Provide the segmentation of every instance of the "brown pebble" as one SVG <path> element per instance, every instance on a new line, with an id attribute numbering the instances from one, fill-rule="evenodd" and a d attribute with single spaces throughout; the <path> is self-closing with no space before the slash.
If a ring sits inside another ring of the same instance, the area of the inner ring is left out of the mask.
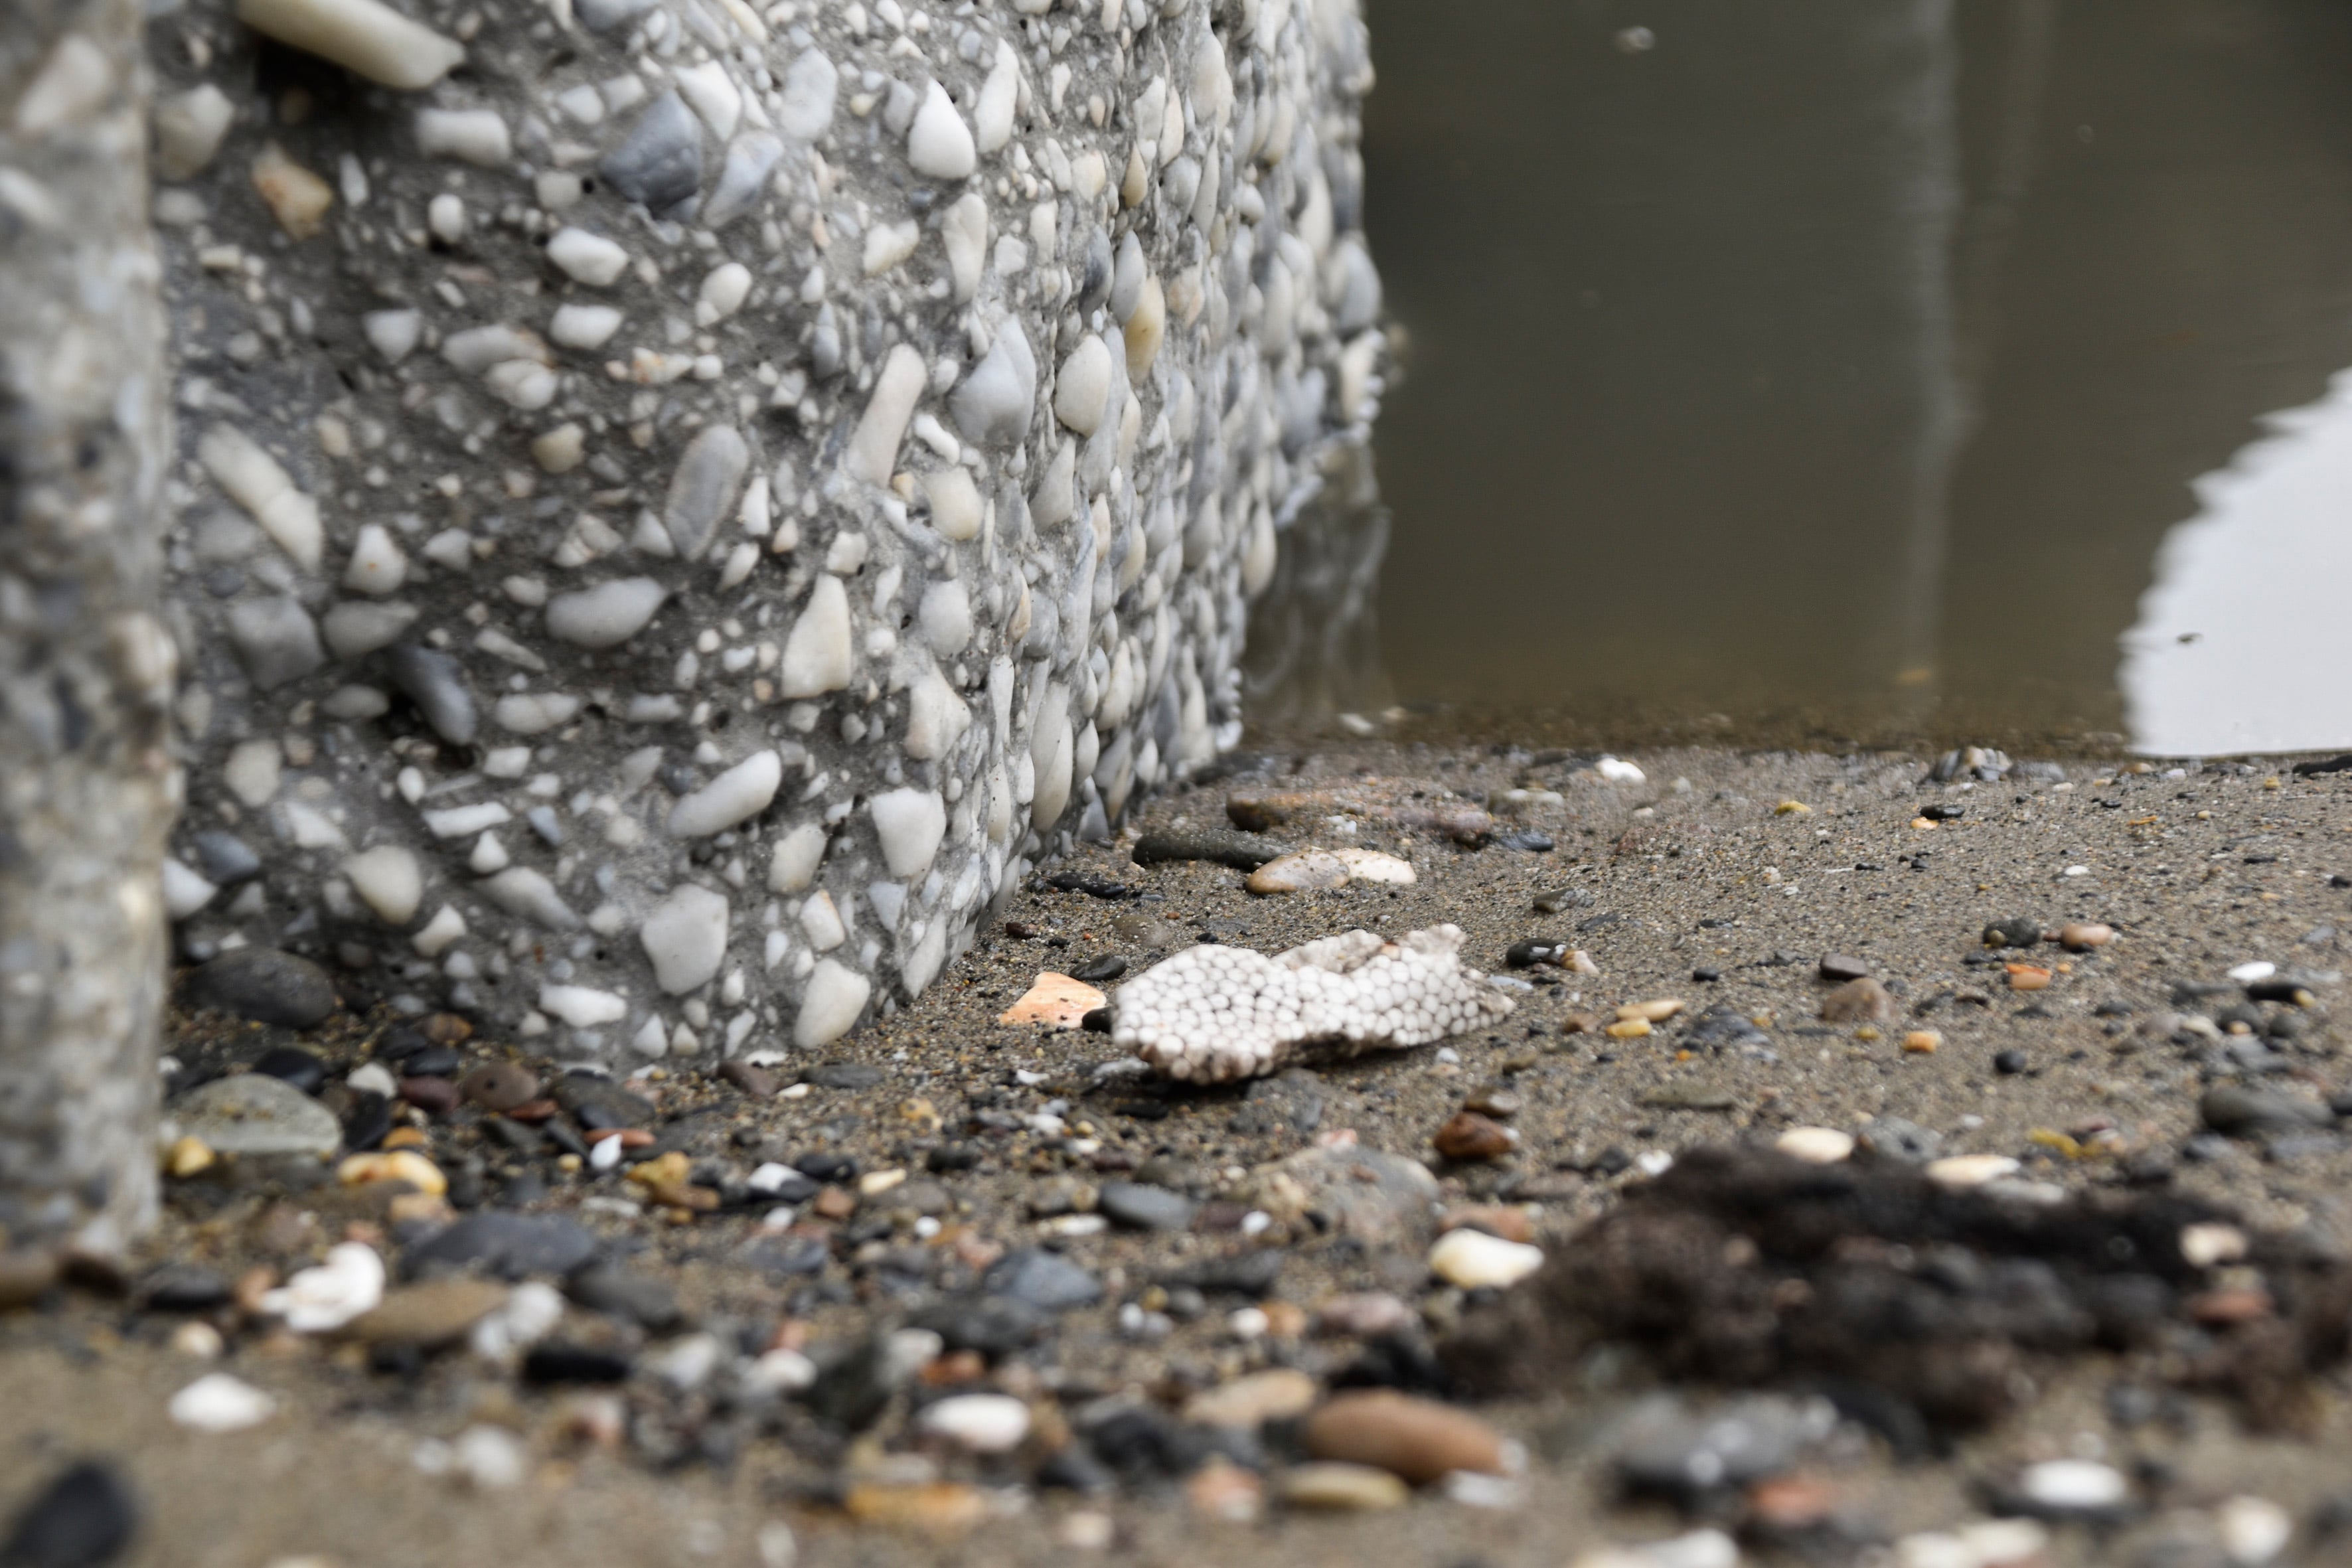
<path id="1" fill-rule="evenodd" d="M 1564 1036 L 1583 1033 L 1599 1032 L 1603 1022 L 1597 1015 L 1588 1012 L 1571 1012 L 1561 1020 L 1560 1030 Z"/>
<path id="2" fill-rule="evenodd" d="M 1918 1030 L 1906 1033 L 1902 1043 L 1904 1051 L 1912 1054 L 1935 1054 L 1940 1047 L 1942 1037 L 1938 1032 L 1934 1030 Z"/>
<path id="3" fill-rule="evenodd" d="M 1533 1226 L 1524 1207 L 1504 1205 L 1457 1205 L 1448 1210 L 1440 1222 L 1441 1234 L 1459 1228 L 1475 1229 L 1512 1242 L 1526 1244 L 1532 1240 Z"/>
<path id="4" fill-rule="evenodd" d="M 1252 1523 L 1263 1513 L 1263 1483 L 1254 1472 L 1222 1457 L 1214 1457 L 1185 1482 L 1186 1501 L 1194 1512 L 1209 1519 L 1228 1523 Z"/>
<path id="5" fill-rule="evenodd" d="M 58 1259 L 55 1253 L 47 1249 L 21 1248 L 0 1252 L 0 1311 L 31 1305 L 56 1283 L 58 1273 Z"/>
<path id="6" fill-rule="evenodd" d="M 399 1083 L 399 1095 L 404 1101 L 431 1113 L 439 1114 L 454 1110 L 459 1101 L 457 1085 L 444 1077 L 404 1077 Z"/>
<path id="7" fill-rule="evenodd" d="M 2274 1301 L 2267 1291 L 2256 1287 L 2227 1287 L 2196 1294 L 2184 1304 L 2190 1318 L 2201 1325 L 2216 1328 L 2269 1318 L 2274 1310 Z"/>
<path id="8" fill-rule="evenodd" d="M 457 1081 L 457 1090 L 467 1101 L 494 1111 L 504 1112 L 539 1099 L 541 1084 L 537 1075 L 519 1064 L 504 1062 L 488 1064 L 472 1069 Z"/>
<path id="9" fill-rule="evenodd" d="M 1467 1414 L 1440 1403 L 1384 1390 L 1338 1394 L 1309 1415 L 1300 1434 L 1305 1450 L 1315 1458 L 1357 1463 L 1386 1470 L 1414 1485 L 1430 1483 L 1456 1469 L 1496 1475 L 1507 1473 L 1503 1444 L 1490 1426 Z"/>
<path id="10" fill-rule="evenodd" d="M 1819 1015 L 1823 1021 L 1837 1024 L 1885 1023 L 1895 1021 L 1897 1010 L 1894 998 L 1878 980 L 1865 976 L 1843 984 L 1823 995 Z"/>
<path id="11" fill-rule="evenodd" d="M 1861 958 L 1839 954 L 1830 954 L 1822 957 L 1819 963 L 1819 973 L 1823 980 L 1841 983 L 1864 978 L 1870 975 L 1870 966 Z"/>
<path id="12" fill-rule="evenodd" d="M 902 1486 L 859 1484 L 851 1486 L 843 1497 L 843 1509 L 854 1521 L 902 1530 L 939 1539 L 954 1539 L 969 1532 L 990 1517 L 991 1506 L 977 1488 L 962 1483 L 942 1481 Z"/>
<path id="13" fill-rule="evenodd" d="M 1778 1531 L 1801 1531 L 1819 1526 L 1829 1519 L 1836 1504 L 1836 1493 L 1827 1482 L 1810 1477 L 1793 1475 L 1774 1477 L 1758 1482 L 1749 1487 L 1746 1499 L 1750 1519 L 1756 1523 Z"/>
<path id="14" fill-rule="evenodd" d="M 1448 1160 L 1465 1162 L 1491 1160 L 1511 1152 L 1517 1144 L 1508 1130 L 1489 1118 L 1467 1110 L 1457 1113 L 1439 1129 L 1431 1141 L 1437 1152 Z"/>
<path id="15" fill-rule="evenodd" d="M 508 1291 L 503 1285 L 478 1279 L 453 1278 L 405 1287 L 389 1293 L 379 1305 L 350 1323 L 344 1332 L 362 1343 L 428 1348 L 455 1342 L 507 1299 Z"/>
<path id="16" fill-rule="evenodd" d="M 750 1098 L 760 1100 L 769 1099 L 777 1094 L 782 1087 L 775 1074 L 763 1068 L 739 1060 L 731 1060 L 722 1065 L 719 1070 L 720 1078 Z"/>
<path id="17" fill-rule="evenodd" d="M 2005 966 L 2010 987 L 2017 991 L 2029 991 L 2045 988 L 2052 983 L 2053 975 L 2050 970 L 2036 965 L 2011 963 Z"/>
<path id="18" fill-rule="evenodd" d="M 430 1043 L 440 1046 L 453 1046 L 460 1044 L 470 1038 L 474 1032 L 472 1025 L 461 1016 L 448 1013 L 436 1013 L 423 1020 L 420 1029 Z"/>
<path id="19" fill-rule="evenodd" d="M 809 1202 L 809 1212 L 820 1217 L 832 1220 L 845 1220 L 856 1213 L 857 1198 L 845 1188 L 828 1186 Z"/>
<path id="20" fill-rule="evenodd" d="M 2115 940 L 2116 934 L 2111 926 L 2098 922 L 2074 922 L 2061 927 L 2057 934 L 2059 942 L 2069 951 L 2084 952 L 2109 944 Z"/>
<path id="21" fill-rule="evenodd" d="M 1325 850 L 1308 849 L 1277 857 L 1249 874 L 1244 886 L 1251 893 L 1263 895 L 1329 889 L 1344 886 L 1350 879 L 1346 862 Z"/>

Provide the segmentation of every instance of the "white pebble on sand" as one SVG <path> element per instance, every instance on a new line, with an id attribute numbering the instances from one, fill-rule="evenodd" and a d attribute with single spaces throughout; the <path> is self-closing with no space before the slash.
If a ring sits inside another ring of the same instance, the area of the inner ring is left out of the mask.
<path id="1" fill-rule="evenodd" d="M 282 1318 L 289 1329 L 298 1333 L 322 1333 L 339 1330 L 382 1302 L 387 1276 L 381 1256 L 365 1243 L 346 1242 L 331 1248 L 323 1264 L 296 1272 L 282 1288 L 265 1292 L 260 1300 L 262 1311 Z"/>
<path id="2" fill-rule="evenodd" d="M 1507 1288 L 1534 1272 L 1545 1260 L 1539 1247 L 1510 1241 L 1475 1229 L 1463 1228 L 1448 1232 L 1432 1247 L 1428 1260 L 1432 1273 L 1462 1289 Z"/>
<path id="3" fill-rule="evenodd" d="M 980 1393 L 948 1396 L 924 1407 L 916 1420 L 919 1430 L 974 1454 L 1003 1454 L 1014 1448 L 1027 1436 L 1031 1425 L 1030 1410 L 1024 1402 L 1009 1394 Z"/>
<path id="4" fill-rule="evenodd" d="M 196 1380 L 175 1394 L 167 1406 L 172 1419 L 178 1425 L 205 1433 L 221 1434 L 247 1429 L 269 1418 L 278 1409 L 275 1397 L 226 1373 L 215 1373 Z"/>

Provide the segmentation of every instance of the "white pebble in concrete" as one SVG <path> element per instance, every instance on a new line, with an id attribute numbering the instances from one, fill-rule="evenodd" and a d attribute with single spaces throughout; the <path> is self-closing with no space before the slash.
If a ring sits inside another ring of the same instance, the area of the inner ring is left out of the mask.
<path id="1" fill-rule="evenodd" d="M 656 982 L 668 994 L 678 995 L 697 989 L 714 977 L 724 959 L 730 911 L 728 900 L 716 891 L 691 883 L 680 885 L 656 905 L 641 928 L 640 940 L 655 966 Z"/>
<path id="2" fill-rule="evenodd" d="M 718 833 L 760 813 L 772 802 L 782 782 L 782 762 L 775 752 L 761 750 L 723 773 L 701 788 L 678 799 L 668 818 L 667 830 L 676 838 L 696 838 Z"/>

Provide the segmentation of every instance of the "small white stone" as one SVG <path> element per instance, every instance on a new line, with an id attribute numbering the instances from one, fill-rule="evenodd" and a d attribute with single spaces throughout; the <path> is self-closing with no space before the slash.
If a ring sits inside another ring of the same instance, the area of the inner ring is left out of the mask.
<path id="1" fill-rule="evenodd" d="M 455 245 L 462 239 L 467 225 L 463 200 L 454 194 L 445 192 L 434 196 L 427 206 L 427 226 L 433 235 L 446 244 Z"/>
<path id="2" fill-rule="evenodd" d="M 950 406 L 957 429 L 966 441 L 984 446 L 1006 446 L 1026 438 L 1036 395 L 1037 367 L 1030 343 L 1017 319 L 1007 318 L 998 328 L 993 344 L 950 396 Z"/>
<path id="3" fill-rule="evenodd" d="M 630 260 L 627 251 L 612 240 L 572 226 L 560 229 L 547 243 L 549 259 L 572 279 L 591 287 L 605 288 L 620 279 Z"/>
<path id="4" fill-rule="evenodd" d="M 1928 1179 L 1948 1190 L 1957 1191 L 1981 1186 L 2016 1173 L 2021 1167 L 2019 1161 L 2010 1156 L 1995 1154 L 1969 1154 L 1946 1157 L 1927 1163 L 1923 1171 Z"/>
<path id="5" fill-rule="evenodd" d="M 782 93 L 774 110 L 778 129 L 803 142 L 814 142 L 828 129 L 835 110 L 838 73 L 833 62 L 818 49 L 809 48 L 797 57 L 784 73 Z"/>
<path id="6" fill-rule="evenodd" d="M 2271 977 L 2277 973 L 2277 964 L 2264 961 L 2252 961 L 2236 965 L 2227 972 L 2229 978 L 2242 984 L 2252 984 Z"/>
<path id="7" fill-rule="evenodd" d="M 908 142 L 908 160 L 918 174 L 936 180 L 961 180 L 971 174 L 976 167 L 976 149 L 973 136 L 943 89 L 935 81 L 926 82 L 923 99 L 909 127 Z"/>
<path id="8" fill-rule="evenodd" d="M 505 912 L 533 921 L 548 930 L 561 931 L 579 930 L 583 923 L 545 875 L 532 868 L 515 865 L 486 879 L 478 885 L 480 893 Z"/>
<path id="9" fill-rule="evenodd" d="M 1853 1154 L 1856 1142 L 1853 1134 L 1831 1128 L 1808 1126 L 1790 1129 L 1775 1139 L 1775 1147 L 1784 1153 L 1809 1163 L 1825 1164 L 1843 1162 Z"/>
<path id="10" fill-rule="evenodd" d="M 742 94 L 721 64 L 714 61 L 677 69 L 672 76 L 679 93 L 709 129 L 714 138 L 722 144 L 732 137 L 742 114 Z"/>
<path id="11" fill-rule="evenodd" d="M 983 502 L 970 472 L 960 466 L 938 469 L 919 476 L 931 510 L 932 527 L 944 538 L 960 542 L 978 536 L 983 519 Z"/>
<path id="12" fill-rule="evenodd" d="M 980 90 L 974 110 L 975 144 L 979 154 L 992 154 L 1004 147 L 1011 138 L 1017 104 L 1020 77 L 1019 58 L 1009 43 L 999 38 L 992 66 Z"/>
<path id="13" fill-rule="evenodd" d="M 920 227 L 914 220 L 908 219 L 897 224 L 877 223 L 866 231 L 862 247 L 861 268 L 866 277 L 877 277 L 898 266 L 913 254 L 920 240 Z"/>
<path id="14" fill-rule="evenodd" d="M 820 952 L 829 952 L 845 940 L 847 931 L 837 907 L 827 891 L 819 890 L 803 903 L 798 921 L 814 951 Z"/>
<path id="15" fill-rule="evenodd" d="M 344 861 L 343 871 L 361 898 L 386 924 L 404 926 L 415 916 L 421 903 L 424 879 L 417 858 L 408 848 L 386 844 L 362 852 Z"/>
<path id="16" fill-rule="evenodd" d="M 373 1093 L 391 1099 L 398 1093 L 397 1080 L 388 1068 L 380 1062 L 363 1063 L 346 1077 L 346 1086 L 355 1093 Z"/>
<path id="17" fill-rule="evenodd" d="M 1109 352 L 1098 335 L 1089 332 L 1064 361 L 1056 378 L 1053 407 L 1058 422 L 1081 436 L 1091 436 L 1098 428 L 1107 408 L 1111 384 L 1112 367 Z"/>
<path id="18" fill-rule="evenodd" d="M 707 327 L 732 316 L 741 307 L 748 296 L 753 280 L 750 270 L 740 263 L 730 261 L 718 267 L 706 275 L 698 291 L 697 321 Z"/>
<path id="19" fill-rule="evenodd" d="M 667 595 L 664 585 L 653 578 L 632 576 L 551 597 L 544 612 L 548 633 L 559 640 L 576 647 L 599 649 L 619 646 L 642 630 L 658 610 Z"/>
<path id="20" fill-rule="evenodd" d="M 928 671 L 909 688 L 904 748 L 910 759 L 937 761 L 948 757 L 971 724 L 971 711 L 953 688 L 935 671 Z"/>
<path id="21" fill-rule="evenodd" d="M 217 886 L 175 858 L 165 858 L 162 870 L 162 888 L 166 915 L 173 921 L 184 920 L 202 910 L 218 892 Z"/>
<path id="22" fill-rule="evenodd" d="M 500 728 L 519 735 L 538 735 L 558 729 L 576 717 L 582 705 L 579 698 L 563 692 L 526 692 L 505 695 L 493 703 L 493 720 Z"/>
<path id="23" fill-rule="evenodd" d="M 915 407 L 928 384 L 928 373 L 921 355 L 910 346 L 902 342 L 892 347 L 877 379 L 866 407 L 851 438 L 844 461 L 845 471 L 853 478 L 878 487 L 888 483 L 896 464 L 896 456 Z"/>
<path id="24" fill-rule="evenodd" d="M 485 384 L 491 394 L 509 405 L 525 413 L 545 408 L 554 400 L 561 384 L 554 371 L 536 361 L 517 359 L 501 363 L 492 367 L 486 374 Z"/>
<path id="25" fill-rule="evenodd" d="M 724 959 L 730 906 L 721 894 L 695 884 L 685 883 L 673 889 L 647 916 L 640 931 L 640 941 L 655 966 L 656 982 L 667 994 L 681 995 L 700 987 L 715 976 Z"/>
<path id="26" fill-rule="evenodd" d="M 160 101 L 153 113 L 156 174 L 163 179 L 174 181 L 191 179 L 210 164 L 235 120 L 235 106 L 217 86 L 208 82 Z"/>
<path id="27" fill-rule="evenodd" d="M 422 956 L 434 959 L 466 934 L 467 929 L 463 917 L 453 906 L 444 905 L 412 938 L 412 944 Z"/>
<path id="28" fill-rule="evenodd" d="M 389 363 L 397 363 L 415 349 L 422 332 L 422 315 L 413 308 L 367 312 L 362 318 L 362 330 L 371 346 Z"/>
<path id="29" fill-rule="evenodd" d="M 269 1418 L 277 1410 L 277 1400 L 271 1395 L 227 1373 L 215 1372 L 177 1391 L 167 1406 L 172 1419 L 178 1425 L 210 1434 L 223 1434 L 249 1428 Z"/>
<path id="30" fill-rule="evenodd" d="M 973 632 L 973 617 L 968 592 L 959 579 L 933 583 L 924 593 L 916 616 L 925 639 L 934 653 L 944 658 L 959 654 L 969 645 Z"/>
<path id="31" fill-rule="evenodd" d="M 821 574 L 783 646 L 777 676 L 779 695 L 791 700 L 809 698 L 847 687 L 854 672 L 855 656 L 846 589 L 839 577 Z"/>
<path id="32" fill-rule="evenodd" d="M 577 467 L 584 458 L 584 431 L 577 423 L 567 423 L 535 437 L 530 447 L 534 459 L 544 472 L 557 474 L 567 472 Z"/>
<path id="33" fill-rule="evenodd" d="M 455 110 L 425 108 L 416 114 L 415 129 L 419 150 L 428 156 L 446 156 L 482 167 L 499 169 L 509 163 L 513 154 L 508 125 L 497 111 L 486 109 Z"/>
<path id="34" fill-rule="evenodd" d="M 1417 876 L 1412 864 L 1397 856 L 1353 847 L 1344 847 L 1329 851 L 1346 866 L 1350 880 L 1386 885 L 1409 886 L 1416 883 Z"/>
<path id="35" fill-rule="evenodd" d="M 945 804 L 938 792 L 907 787 L 876 794 L 868 803 L 886 864 L 893 876 L 910 881 L 928 870 L 944 837 L 946 823 Z"/>
<path id="36" fill-rule="evenodd" d="M 803 891 L 811 886 L 827 844 L 824 829 L 814 823 L 803 823 L 776 842 L 772 853 L 767 886 L 774 892 L 790 894 Z"/>
<path id="37" fill-rule="evenodd" d="M 740 433 L 730 425 L 706 426 L 688 444 L 673 473 L 664 503 L 663 524 L 680 558 L 698 559 L 721 521 L 733 509 L 750 463 L 750 447 Z"/>
<path id="38" fill-rule="evenodd" d="M 2232 1563 L 2243 1568 L 2260 1568 L 2278 1558 L 2291 1542 L 2294 1529 L 2292 1516 L 2279 1504 L 2260 1497 L 2243 1494 L 2226 1499 L 2215 1510 L 2216 1521 L 2224 1549 Z"/>
<path id="39" fill-rule="evenodd" d="M 1645 781 L 1645 775 L 1639 766 L 1605 754 L 1594 765 L 1594 771 L 1604 780 L 1616 783 L 1641 783 Z"/>
<path id="40" fill-rule="evenodd" d="M 316 570 L 322 553 L 324 535 L 316 501 L 298 488 L 275 458 L 241 431 L 223 423 L 211 426 L 198 443 L 198 459 L 221 489 L 255 518 L 268 534 L 304 570 Z"/>
<path id="41" fill-rule="evenodd" d="M 352 591 L 382 596 L 396 593 L 406 580 L 407 557 L 387 529 L 373 522 L 361 527 L 342 582 Z"/>
<path id="42" fill-rule="evenodd" d="M 430 86 L 465 58 L 464 47 L 374 0 L 237 0 L 236 14 L 247 26 L 290 47 L 321 57 L 383 86 L 412 90 Z"/>
<path id="43" fill-rule="evenodd" d="M 373 1247 L 359 1242 L 346 1242 L 331 1247 L 321 1265 L 297 1272 L 281 1288 L 266 1292 L 259 1300 L 262 1310 L 283 1319 L 288 1328 L 297 1333 L 326 1333 L 341 1328 L 382 1301 L 387 1277 L 383 1262 Z"/>
<path id="44" fill-rule="evenodd" d="M 530 1477 L 530 1454 L 521 1438 L 502 1427 L 478 1424 L 462 1432 L 452 1446 L 452 1457 L 457 1472 L 474 1489 L 486 1491 L 509 1490 L 520 1485 Z"/>
<path id="45" fill-rule="evenodd" d="M 1506 1288 L 1528 1276 L 1542 1265 L 1545 1257 L 1540 1248 L 1465 1227 L 1448 1232 L 1432 1248 L 1428 1260 L 1431 1272 L 1462 1289 Z"/>
<path id="46" fill-rule="evenodd" d="M 1032 1424 L 1030 1409 L 1024 1401 L 1010 1394 L 979 1393 L 952 1395 L 924 1406 L 917 1420 L 918 1430 L 974 1454 L 1003 1454 L 1015 1448 L 1026 1438 Z"/>
<path id="47" fill-rule="evenodd" d="M 2195 1268 L 2205 1268 L 2244 1259 L 2250 1249 L 2250 1241 L 2244 1231 L 2236 1226 L 2217 1222 L 2205 1222 L 2184 1226 L 2179 1234 L 2179 1244 L 2183 1259 Z"/>
<path id="48" fill-rule="evenodd" d="M 709 837 L 757 815 L 771 804 L 782 782 L 782 763 L 776 752 L 757 751 L 703 786 L 677 799 L 667 820 L 667 831 L 673 837 L 688 838 Z"/>
<path id="49" fill-rule="evenodd" d="M 627 999 L 609 991 L 583 986 L 564 984 L 545 984 L 541 988 L 538 1004 L 539 1009 L 575 1027 L 590 1027 L 619 1021 L 628 1016 Z"/>
<path id="50" fill-rule="evenodd" d="M 2042 1507 L 2064 1512 L 2095 1512 L 2116 1509 L 2129 1499 L 2129 1485 L 2123 1474 L 2112 1466 L 2092 1460 L 2059 1459 L 2031 1464 L 2021 1473 L 2019 1486 L 2024 1496 Z"/>
<path id="51" fill-rule="evenodd" d="M 793 1026 L 794 1045 L 805 1050 L 831 1043 L 854 1026 L 871 994 L 871 983 L 866 977 L 829 958 L 818 961 L 809 977 Z"/>
<path id="52" fill-rule="evenodd" d="M 989 216 L 985 200 L 976 191 L 967 193 L 949 206 L 941 217 L 940 237 L 949 265 L 954 300 L 966 304 L 974 298 L 983 271 L 988 241 Z"/>
<path id="53" fill-rule="evenodd" d="M 623 323 L 624 313 L 614 307 L 585 303 L 570 303 L 558 307 L 550 322 L 549 334 L 561 346 L 581 350 L 596 350 L 608 342 Z"/>

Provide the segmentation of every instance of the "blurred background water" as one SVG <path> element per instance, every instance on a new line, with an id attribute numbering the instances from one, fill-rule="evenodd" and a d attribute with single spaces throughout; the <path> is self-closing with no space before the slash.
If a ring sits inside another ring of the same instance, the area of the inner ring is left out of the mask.
<path id="1" fill-rule="evenodd" d="M 1371 451 L 1296 529 L 1252 670 L 1257 717 L 1273 723 L 1386 709 L 1423 732 L 1499 731 L 1571 742 L 1978 741 L 2198 753 L 2352 746 L 2352 379 L 2333 385 L 2352 361 L 2352 5 L 2319 0 L 1367 0 L 1379 74 L 1365 139 L 1368 216 L 1400 359 Z"/>

